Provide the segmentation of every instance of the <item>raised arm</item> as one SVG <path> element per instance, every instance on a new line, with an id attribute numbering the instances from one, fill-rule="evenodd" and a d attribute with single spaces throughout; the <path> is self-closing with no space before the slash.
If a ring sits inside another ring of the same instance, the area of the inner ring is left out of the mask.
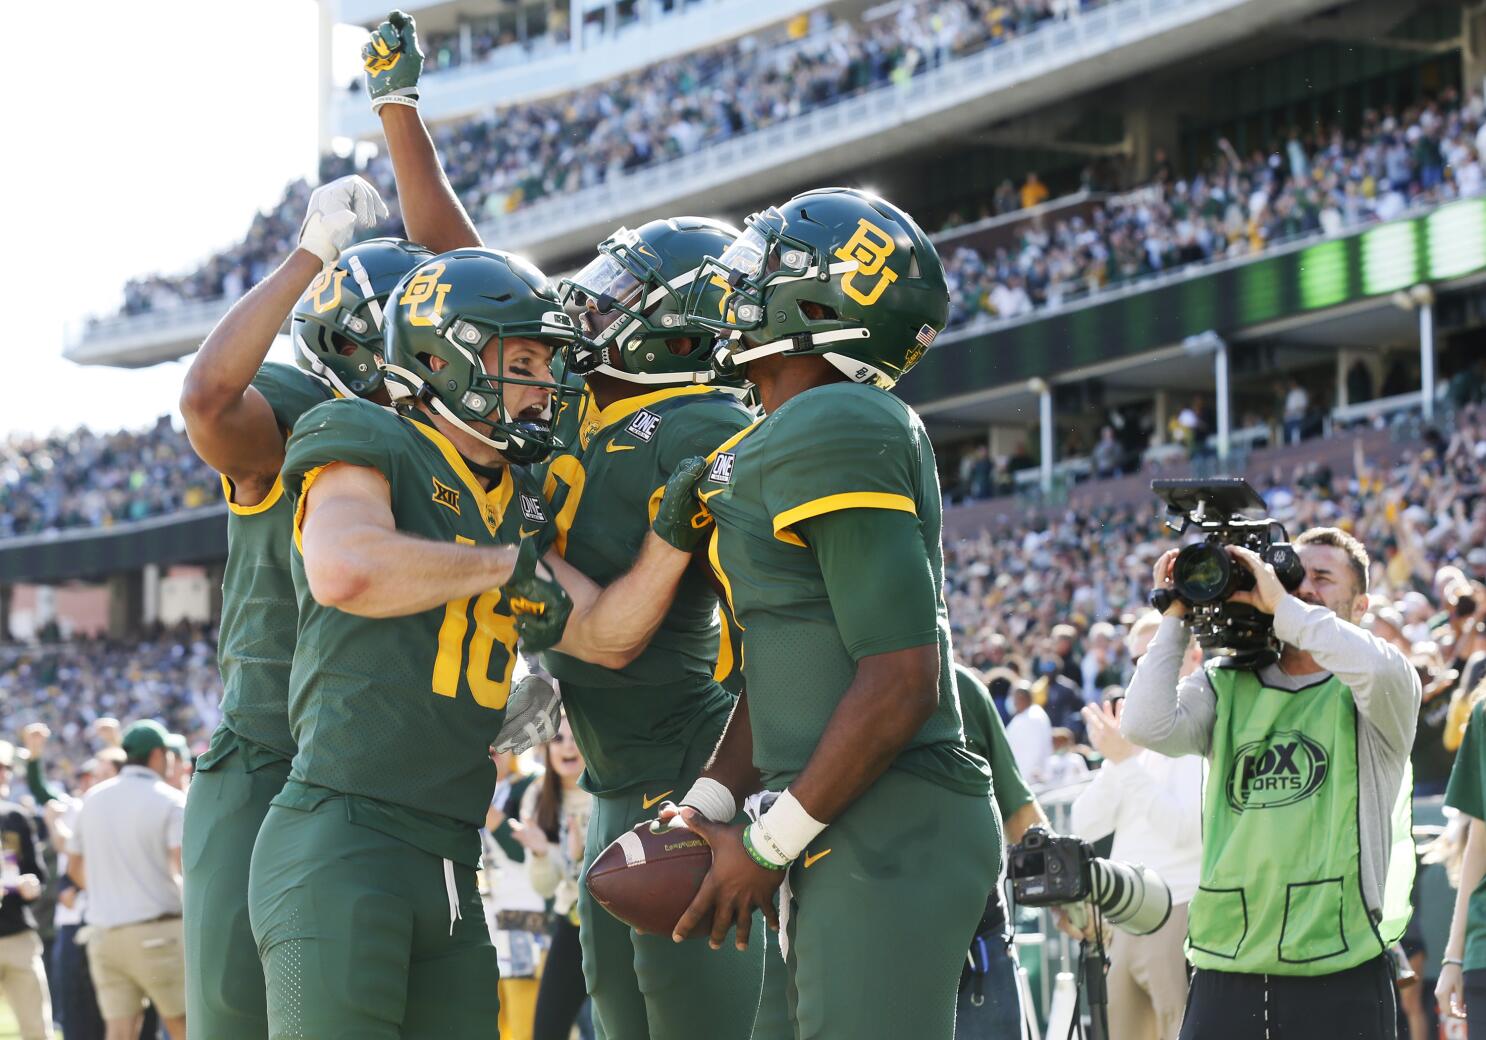
<path id="1" fill-rule="evenodd" d="M 436 542 L 397 531 L 391 508 L 390 489 L 383 475 L 373 468 L 341 463 L 322 470 L 304 494 L 297 530 L 311 593 L 320 604 L 360 616 L 381 618 L 411 615 L 500 586 L 510 578 L 517 551 L 515 546 L 481 547 Z"/>
<path id="2" fill-rule="evenodd" d="M 372 34 L 362 52 L 371 107 L 381 120 L 397 186 L 398 196 L 407 237 L 439 253 L 457 248 L 484 245 L 479 234 L 445 175 L 433 142 L 417 108 L 419 79 L 423 60 L 413 17 L 395 10 Z"/>
<path id="3" fill-rule="evenodd" d="M 313 193 L 297 249 L 275 270 L 234 305 L 213 329 L 193 359 L 182 388 L 180 408 L 189 438 L 199 457 L 233 482 L 235 499 L 239 505 L 255 505 L 270 491 L 283 460 L 285 434 L 265 397 L 250 385 L 296 302 L 323 268 L 334 263 L 359 226 L 368 227 L 387 214 L 373 187 L 353 175 L 322 186 Z"/>

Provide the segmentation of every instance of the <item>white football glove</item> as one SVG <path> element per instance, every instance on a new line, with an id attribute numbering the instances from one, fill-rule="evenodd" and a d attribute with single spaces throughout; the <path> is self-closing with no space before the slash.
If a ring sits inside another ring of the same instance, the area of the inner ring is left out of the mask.
<path id="1" fill-rule="evenodd" d="M 350 245 L 357 229 L 373 227 L 388 216 L 388 210 L 375 188 L 360 176 L 349 175 L 317 187 L 311 195 L 306 216 L 301 228 L 298 241 L 299 247 L 319 257 L 326 267 L 333 265 L 343 249 Z"/>
<path id="2" fill-rule="evenodd" d="M 557 734 L 561 709 L 560 697 L 550 682 L 538 676 L 529 675 L 513 685 L 507 702 L 504 723 L 491 747 L 494 752 L 519 754 L 550 740 Z"/>

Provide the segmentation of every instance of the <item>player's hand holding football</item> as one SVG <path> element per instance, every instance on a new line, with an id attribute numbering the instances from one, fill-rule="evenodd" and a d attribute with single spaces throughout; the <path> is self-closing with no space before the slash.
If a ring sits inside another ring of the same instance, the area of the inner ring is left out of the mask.
<path id="1" fill-rule="evenodd" d="M 774 902 L 775 893 L 784 880 L 786 869 L 768 869 L 752 859 L 744 845 L 742 824 L 713 823 L 687 806 L 682 812 L 688 826 L 708 843 L 712 851 L 712 865 L 695 898 L 677 923 L 672 939 L 679 942 L 690 936 L 710 914 L 713 922 L 708 942 L 713 949 L 720 949 L 729 928 L 736 925 L 736 945 L 739 950 L 747 949 L 753 909 L 761 910 L 771 929 L 778 930 L 779 924 Z"/>
<path id="2" fill-rule="evenodd" d="M 386 103 L 416 107 L 419 95 L 417 87 L 424 57 L 418 43 L 414 18 L 399 10 L 395 10 L 373 32 L 361 51 L 366 77 L 367 89 L 373 111 L 379 111 Z"/>
<path id="3" fill-rule="evenodd" d="M 655 533 L 668 544 L 684 552 L 691 553 L 712 530 L 713 522 L 710 514 L 696 496 L 696 486 L 706 469 L 706 458 L 694 456 L 682 461 L 672 473 L 666 484 L 652 527 Z"/>
<path id="4" fill-rule="evenodd" d="M 376 189 L 359 175 L 349 175 L 320 186 L 311 194 L 305 219 L 300 230 L 298 246 L 319 258 L 326 267 L 333 265 L 343 249 L 350 245 L 357 229 L 373 227 L 388 216 L 388 211 Z"/>
<path id="5" fill-rule="evenodd" d="M 572 603 L 567 593 L 540 561 L 536 538 L 522 539 L 511 578 L 502 589 L 504 597 L 515 619 L 515 624 L 523 649 L 530 654 L 550 648 L 560 642 L 572 609 Z"/>

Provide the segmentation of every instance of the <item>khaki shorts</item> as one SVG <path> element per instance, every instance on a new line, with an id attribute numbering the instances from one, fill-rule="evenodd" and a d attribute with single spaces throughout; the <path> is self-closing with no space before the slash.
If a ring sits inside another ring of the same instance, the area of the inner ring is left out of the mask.
<path id="1" fill-rule="evenodd" d="M 102 1016 L 107 1021 L 129 1019 L 139 1013 L 147 998 L 162 1018 L 176 1018 L 186 1014 L 182 919 L 175 917 L 166 919 L 110 928 L 94 928 L 87 946 L 90 970 Z"/>

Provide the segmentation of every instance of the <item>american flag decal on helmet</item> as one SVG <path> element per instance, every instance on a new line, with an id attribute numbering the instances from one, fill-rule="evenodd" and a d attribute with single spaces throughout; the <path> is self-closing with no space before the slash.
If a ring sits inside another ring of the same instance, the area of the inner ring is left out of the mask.
<path id="1" fill-rule="evenodd" d="M 932 344 L 937 335 L 936 330 L 926 323 L 921 328 L 915 337 L 916 342 L 926 349 Z"/>

